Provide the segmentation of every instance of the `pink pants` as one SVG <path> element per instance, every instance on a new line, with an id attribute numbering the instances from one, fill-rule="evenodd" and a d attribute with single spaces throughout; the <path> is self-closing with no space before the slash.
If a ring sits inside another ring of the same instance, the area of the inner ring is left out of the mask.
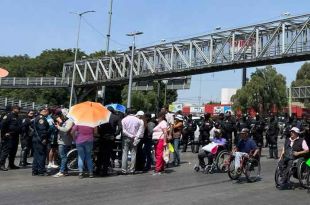
<path id="1" fill-rule="evenodd" d="M 156 172 L 160 172 L 164 171 L 164 169 L 165 163 L 163 158 L 164 144 L 164 139 L 159 139 L 156 145 L 155 146 L 155 156 L 156 160 L 155 169 Z"/>

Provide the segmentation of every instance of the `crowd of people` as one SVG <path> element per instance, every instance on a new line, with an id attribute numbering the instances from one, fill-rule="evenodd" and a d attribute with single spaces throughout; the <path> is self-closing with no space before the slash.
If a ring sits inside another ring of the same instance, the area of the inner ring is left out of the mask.
<path id="1" fill-rule="evenodd" d="M 91 178 L 95 175 L 105 176 L 109 175 L 109 168 L 114 166 L 113 161 L 117 158 L 121 161 L 121 174 L 133 174 L 139 171 L 151 171 L 154 163 L 154 175 L 161 175 L 168 163 L 174 166 L 179 166 L 181 161 L 180 147 L 183 143 L 182 152 L 186 152 L 188 144 L 195 143 L 195 133 L 199 128 L 199 139 L 193 152 L 199 153 L 198 157 L 200 166 L 205 168 L 204 158 L 208 157 L 208 164 L 211 164 L 214 158 L 214 153 L 202 148 L 211 143 L 224 145 L 227 150 L 234 151 L 237 159 L 252 151 L 254 155 L 261 156 L 262 147 L 269 147 L 269 158 L 279 159 L 278 137 L 285 138 L 284 148 L 280 153 L 280 164 L 285 172 L 286 168 L 290 166 L 291 160 L 308 154 L 310 141 L 309 130 L 309 120 L 305 118 L 299 120 L 295 118 L 287 117 L 284 129 L 280 132 L 277 118 L 272 112 L 266 119 L 259 115 L 253 116 L 248 115 L 237 118 L 229 112 L 220 114 L 214 118 L 208 113 L 201 115 L 199 120 L 194 120 L 191 114 L 186 116 L 180 111 L 173 113 L 169 112 L 167 107 L 163 108 L 157 115 L 131 109 L 127 109 L 126 114 L 108 107 L 111 114 L 109 122 L 94 128 L 86 126 L 74 125 L 73 121 L 67 117 L 69 109 L 61 108 L 55 109 L 43 108 L 37 113 L 31 109 L 24 118 L 20 116 L 20 110 L 19 106 L 14 106 L 1 115 L 1 136 L 0 159 L 0 170 L 17 169 L 31 165 L 27 160 L 29 156 L 33 156 L 32 169 L 32 176 L 47 176 L 47 169 L 60 169 L 53 177 L 62 177 L 68 175 L 67 155 L 74 144 L 78 153 L 78 163 L 79 177 L 83 178 L 87 176 Z M 116 137 L 121 135 L 122 151 L 117 157 L 114 152 Z M 21 146 L 20 161 L 19 166 L 14 164 L 19 142 Z M 169 143 L 173 150 L 171 159 L 167 161 L 165 157 Z M 93 152 L 95 139 L 97 139 L 98 151 L 95 162 Z M 287 150 L 293 151 L 293 157 L 287 157 Z M 240 167 L 239 160 L 236 160 L 236 167 Z M 5 166 L 8 157 L 8 167 Z M 130 166 L 127 165 L 130 157 Z"/>

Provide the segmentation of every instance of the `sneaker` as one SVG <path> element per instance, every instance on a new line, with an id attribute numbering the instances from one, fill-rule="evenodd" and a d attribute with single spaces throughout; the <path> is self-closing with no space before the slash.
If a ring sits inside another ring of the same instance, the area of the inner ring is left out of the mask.
<path id="1" fill-rule="evenodd" d="M 3 164 L 1 167 L 0 165 L 0 170 L 3 171 L 8 171 L 8 170 Z"/>
<path id="2" fill-rule="evenodd" d="M 80 179 L 84 178 L 83 173 L 79 173 L 78 177 L 79 175 L 79 179 Z"/>
<path id="3" fill-rule="evenodd" d="M 154 172 L 152 175 L 155 176 L 163 174 L 160 172 Z"/>
<path id="4" fill-rule="evenodd" d="M 64 177 L 65 175 L 63 173 L 59 172 L 56 174 L 52 176 L 56 178 L 60 177 Z"/>
<path id="5" fill-rule="evenodd" d="M 57 169 L 59 166 L 54 164 L 53 165 L 52 163 L 51 168 L 53 168 Z"/>
<path id="6" fill-rule="evenodd" d="M 93 173 L 89 173 L 89 178 L 94 178 L 94 177 Z"/>
<path id="7" fill-rule="evenodd" d="M 47 167 L 49 169 L 53 168 L 52 167 L 52 164 L 50 162 Z"/>
<path id="8" fill-rule="evenodd" d="M 127 171 L 123 169 L 121 171 L 122 175 L 126 175 L 127 173 Z"/>

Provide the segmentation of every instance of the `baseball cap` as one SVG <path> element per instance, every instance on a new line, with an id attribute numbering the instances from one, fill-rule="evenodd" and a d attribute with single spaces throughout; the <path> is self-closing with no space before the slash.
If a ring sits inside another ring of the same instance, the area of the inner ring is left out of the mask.
<path id="1" fill-rule="evenodd" d="M 140 111 L 137 112 L 135 116 L 143 116 L 144 114 L 144 112 L 140 110 Z"/>
<path id="2" fill-rule="evenodd" d="M 245 128 L 243 128 L 240 133 L 248 133 L 249 131 L 249 129 Z"/>
<path id="3" fill-rule="evenodd" d="M 298 134 L 300 133 L 300 132 L 299 128 L 295 127 L 293 127 L 293 129 L 292 127 L 290 131 L 292 131 Z"/>

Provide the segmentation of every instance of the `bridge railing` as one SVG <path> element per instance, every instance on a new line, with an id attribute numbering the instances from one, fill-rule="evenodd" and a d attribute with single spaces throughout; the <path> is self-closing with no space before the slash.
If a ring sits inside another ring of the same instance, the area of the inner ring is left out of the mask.
<path id="1" fill-rule="evenodd" d="M 0 88 L 3 87 L 21 87 L 25 86 L 30 87 L 28 86 L 39 87 L 62 87 L 69 86 L 70 84 L 71 78 L 67 77 L 68 78 L 56 77 L 26 77 L 28 78 L 22 77 L 7 77 L 5 78 L 0 78 Z"/>

